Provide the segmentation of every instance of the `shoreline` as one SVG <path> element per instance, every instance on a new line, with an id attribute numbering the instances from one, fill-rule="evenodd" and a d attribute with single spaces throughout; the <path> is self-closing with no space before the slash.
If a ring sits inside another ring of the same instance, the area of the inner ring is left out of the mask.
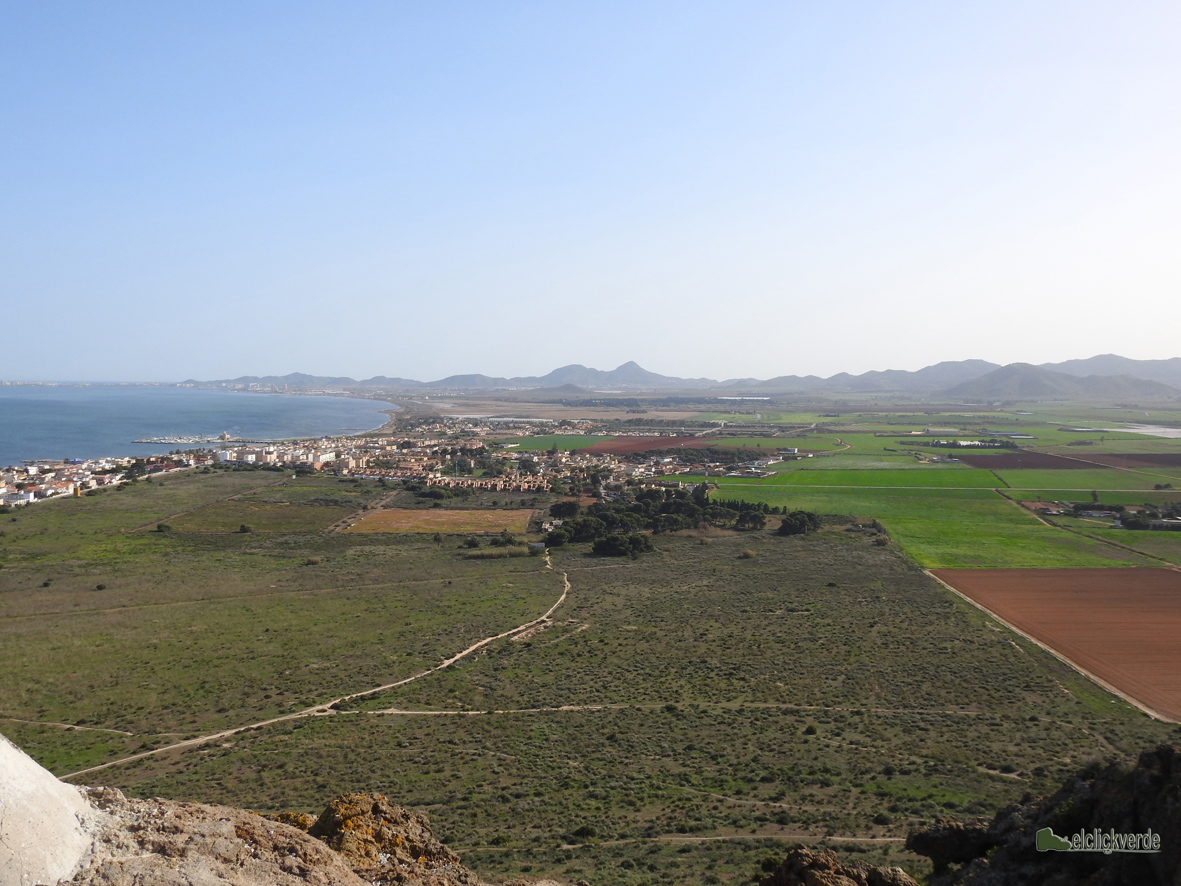
<path id="1" fill-rule="evenodd" d="M 19 387 L 62 389 L 67 388 L 89 389 L 102 388 L 178 388 L 228 394 L 260 394 L 297 397 L 328 397 L 370 401 L 388 407 L 374 410 L 385 417 L 384 421 L 374 427 L 362 430 L 350 429 L 346 432 L 253 439 L 238 438 L 222 441 L 213 440 L 189 443 L 143 442 L 131 439 L 101 454 L 83 456 L 67 455 L 63 457 L 39 456 L 19 458 L 7 464 L 0 464 L 0 471 L 22 471 L 26 465 L 59 464 L 72 460 L 82 463 L 106 460 L 145 458 L 167 454 L 174 451 L 215 450 L 234 445 L 279 445 L 302 441 L 355 438 L 378 436 L 393 432 L 399 414 L 404 414 L 404 406 L 384 397 L 355 396 L 345 392 L 300 392 L 223 390 L 185 386 L 174 383 L 14 382 L 9 381 L 0 384 L 0 389 Z M 73 412 L 72 404 L 63 403 L 64 411 Z M 179 433 L 171 436 L 201 436 L 205 435 Z M 136 447 L 153 447 L 153 451 L 145 451 Z"/>

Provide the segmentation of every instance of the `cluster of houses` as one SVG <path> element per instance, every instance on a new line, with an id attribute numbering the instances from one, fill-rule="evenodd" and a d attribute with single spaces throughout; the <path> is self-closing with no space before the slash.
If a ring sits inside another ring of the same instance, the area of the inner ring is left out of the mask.
<path id="1" fill-rule="evenodd" d="M 127 479 L 127 475 L 137 463 L 135 458 L 104 458 L 100 459 L 60 461 L 38 461 L 0 471 L 0 505 L 11 507 L 23 506 L 47 499 L 65 496 L 80 496 L 89 491 L 117 485 Z M 136 474 L 155 474 L 207 464 L 212 457 L 195 453 L 180 455 L 158 456 L 139 460 Z"/>
<path id="2" fill-rule="evenodd" d="M 589 427 L 556 428 L 549 421 L 513 419 L 508 426 L 457 415 L 436 420 L 429 426 L 420 426 L 412 436 L 340 437 L 272 444 L 226 441 L 220 446 L 145 458 L 117 458 L 70 462 L 39 462 L 3 471 L 2 503 L 19 506 L 55 496 L 84 494 L 89 490 L 116 485 L 133 476 L 211 464 L 331 471 L 339 475 L 373 479 L 412 480 L 432 486 L 503 492 L 538 493 L 560 486 L 580 486 L 593 476 L 599 485 L 644 482 L 667 485 L 669 476 L 707 471 L 711 476 L 764 477 L 771 466 L 787 458 L 804 457 L 792 449 L 737 465 L 705 465 L 668 455 L 614 454 L 576 450 L 522 451 L 514 442 L 498 443 L 492 441 L 514 433 L 523 437 L 538 433 L 588 433 Z M 470 457 L 478 452 L 485 469 L 472 471 Z"/>
<path id="3" fill-rule="evenodd" d="M 1087 509 L 1076 510 L 1075 503 L 1067 501 L 1038 501 L 1019 501 L 1026 509 L 1043 516 L 1061 516 L 1066 515 L 1096 519 L 1111 519 L 1115 527 L 1119 527 L 1127 517 L 1150 516 L 1148 528 L 1158 531 L 1181 531 L 1181 519 L 1170 517 L 1155 517 L 1148 507 L 1136 505 L 1127 505 L 1119 509 L 1097 505 Z"/>

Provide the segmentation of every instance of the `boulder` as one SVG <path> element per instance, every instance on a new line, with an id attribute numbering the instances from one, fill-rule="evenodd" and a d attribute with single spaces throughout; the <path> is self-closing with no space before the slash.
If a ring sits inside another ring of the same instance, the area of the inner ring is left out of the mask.
<path id="1" fill-rule="evenodd" d="M 34 886 L 71 877 L 93 851 L 92 831 L 98 826 L 101 816 L 90 806 L 80 789 L 61 782 L 0 734 L 0 884 L 7 886 Z"/>

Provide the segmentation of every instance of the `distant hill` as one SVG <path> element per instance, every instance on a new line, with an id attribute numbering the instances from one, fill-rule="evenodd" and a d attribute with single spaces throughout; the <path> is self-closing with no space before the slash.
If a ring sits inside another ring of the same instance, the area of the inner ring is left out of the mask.
<path id="1" fill-rule="evenodd" d="M 1181 396 L 1181 358 L 1139 361 L 1114 355 L 1101 355 L 1086 359 L 1044 365 L 1015 364 L 1005 367 L 983 360 L 946 361 L 914 371 L 895 370 L 871 371 L 857 375 L 842 373 L 829 377 L 786 375 L 764 380 L 745 378 L 719 381 L 705 378 L 680 378 L 653 373 L 630 361 L 608 372 L 573 363 L 540 376 L 504 378 L 475 374 L 455 375 L 429 382 L 382 376 L 362 380 L 295 373 L 282 376 L 250 376 L 214 381 L 189 380 L 183 384 L 209 388 L 257 388 L 275 390 L 473 391 L 516 390 L 579 392 L 612 391 L 675 391 L 728 395 L 892 393 L 925 397 L 938 395 L 959 399 L 1126 399 Z"/>
<path id="2" fill-rule="evenodd" d="M 1181 358 L 1173 358 L 1160 360 L 1136 360 L 1112 354 L 1105 354 L 1085 359 L 1071 360 L 1055 364 L 1042 364 L 1042 368 L 1080 377 L 1091 375 L 1107 376 L 1124 375 L 1163 383 L 1181 388 Z"/>
<path id="3" fill-rule="evenodd" d="M 1049 399 L 1072 400 L 1100 399 L 1105 400 L 1181 398 L 1181 390 L 1162 383 L 1123 375 L 1091 375 L 1080 377 L 1024 363 L 1015 363 L 997 369 L 983 376 L 952 387 L 942 392 L 944 397 L 974 401 L 995 400 L 1042 400 Z"/>

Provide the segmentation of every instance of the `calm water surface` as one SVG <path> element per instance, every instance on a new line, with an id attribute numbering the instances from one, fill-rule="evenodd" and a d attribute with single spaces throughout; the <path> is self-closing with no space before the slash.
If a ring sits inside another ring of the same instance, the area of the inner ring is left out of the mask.
<path id="1" fill-rule="evenodd" d="M 266 440 L 356 433 L 381 426 L 388 418 L 382 411 L 397 407 L 387 402 L 341 397 L 252 394 L 150 386 L 23 386 L 0 386 L 0 466 L 19 464 L 22 460 L 158 454 L 199 445 L 135 444 L 134 439 L 150 437 L 228 434 L 247 439 Z"/>

